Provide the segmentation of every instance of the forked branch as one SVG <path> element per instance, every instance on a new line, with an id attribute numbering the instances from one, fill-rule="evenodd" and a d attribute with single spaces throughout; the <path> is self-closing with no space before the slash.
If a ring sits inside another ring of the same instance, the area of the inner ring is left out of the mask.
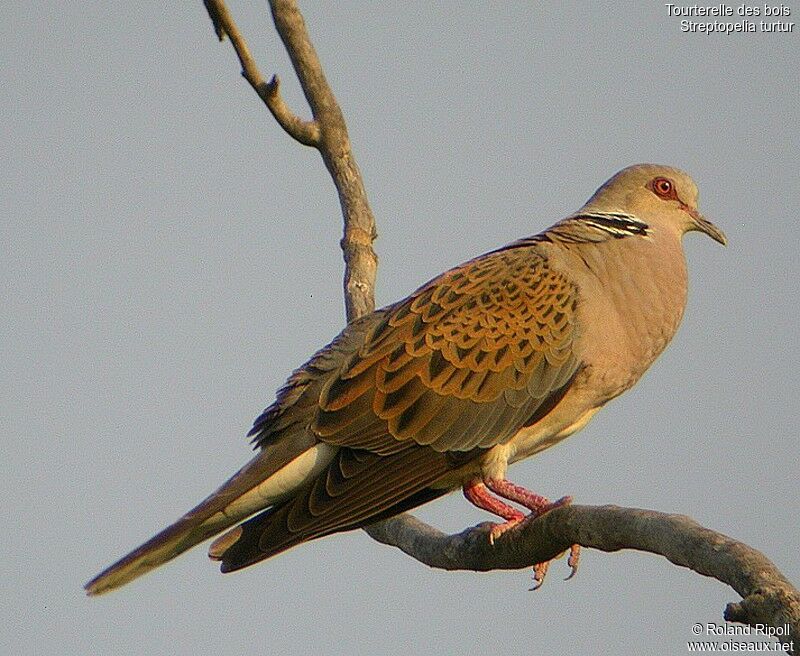
<path id="1" fill-rule="evenodd" d="M 729 604 L 723 616 L 730 621 L 779 627 L 790 625 L 790 634 L 780 640 L 800 651 L 800 594 L 764 555 L 742 543 L 698 525 L 688 517 L 614 506 L 567 506 L 556 509 L 509 532 L 490 545 L 485 528 L 479 526 L 449 537 L 409 515 L 400 515 L 365 528 L 368 534 L 378 541 L 398 547 L 407 554 L 431 567 L 480 571 L 525 568 L 554 557 L 574 543 L 605 551 L 634 549 L 662 555 L 675 564 L 726 583 L 743 597 L 741 602 Z M 269 0 L 275 25 L 285 46 L 314 117 L 305 122 L 290 110 L 281 97 L 278 77 L 266 83 L 223 0 L 204 0 L 218 38 L 229 36 L 242 66 L 243 75 L 262 99 L 283 129 L 298 142 L 319 150 L 336 186 L 344 219 L 345 298 L 348 322 L 373 310 L 377 258 L 371 246 L 377 232 L 360 173 L 353 155 L 343 115 L 327 82 L 295 0 Z"/>
<path id="2" fill-rule="evenodd" d="M 259 70 L 243 36 L 239 30 L 223 0 L 204 0 L 218 38 L 229 37 L 242 66 L 242 74 L 262 99 L 283 129 L 298 142 L 316 148 L 320 153 L 337 189 L 344 221 L 344 234 L 341 242 L 345 263 L 344 288 L 347 320 L 351 321 L 374 310 L 374 292 L 378 258 L 371 246 L 377 236 L 374 218 L 368 202 L 360 171 L 353 155 L 343 114 L 327 82 L 317 55 L 309 38 L 303 18 L 294 0 L 269 0 L 275 25 L 287 50 L 313 115 L 313 121 L 303 121 L 288 108 L 280 93 L 280 84 L 276 75 L 267 83 Z"/>

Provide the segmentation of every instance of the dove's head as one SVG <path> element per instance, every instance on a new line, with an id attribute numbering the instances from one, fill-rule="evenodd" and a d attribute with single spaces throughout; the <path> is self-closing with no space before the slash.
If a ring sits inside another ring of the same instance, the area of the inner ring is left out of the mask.
<path id="1" fill-rule="evenodd" d="M 581 211 L 629 214 L 654 228 L 675 231 L 680 234 L 691 231 L 703 232 L 724 246 L 727 241 L 723 232 L 700 213 L 698 207 L 698 189 L 691 177 L 681 170 L 667 166 L 650 164 L 638 164 L 626 168 L 617 173 L 599 188 Z"/>

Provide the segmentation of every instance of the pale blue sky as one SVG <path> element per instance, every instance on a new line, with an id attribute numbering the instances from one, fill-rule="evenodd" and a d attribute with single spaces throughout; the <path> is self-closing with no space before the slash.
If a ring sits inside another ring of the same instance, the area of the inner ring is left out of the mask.
<path id="1" fill-rule="evenodd" d="M 684 653 L 694 622 L 716 622 L 735 592 L 648 554 L 585 552 L 580 575 L 565 584 L 566 564 L 557 561 L 543 589 L 531 594 L 526 571 L 483 574 L 435 572 L 357 531 L 317 541 L 237 574 L 222 576 L 201 547 L 113 595 L 87 600 L 80 587 L 89 577 L 192 506 L 250 457 L 245 431 L 289 372 L 342 328 L 340 213 L 332 184 L 317 153 L 290 141 L 243 80 L 229 44 L 217 44 L 201 3 L 6 3 L 0 10 L 2 156 L 0 257 L 3 278 L 0 490 L 6 500 L 0 645 L 6 654 L 207 654 Z M 632 162 L 651 161 L 683 167 L 699 182 L 702 210 L 729 235 L 727 250 L 698 234 L 686 237 L 691 289 L 684 323 L 673 344 L 634 390 L 606 407 L 586 429 L 564 443 L 511 469 L 510 478 L 553 498 L 570 493 L 579 503 L 615 503 L 681 513 L 763 550 L 796 583 L 800 581 L 797 410 L 800 180 L 798 176 L 799 34 L 685 35 L 661 2 L 569 3 L 303 3 L 308 27 L 345 114 L 379 227 L 379 304 L 400 298 L 433 275 L 472 256 L 543 229 L 576 208 L 611 174 Z M 265 74 L 280 73 L 288 103 L 308 115 L 264 2 L 230 4 Z M 454 531 L 489 518 L 455 494 L 424 509 L 420 517 Z"/>

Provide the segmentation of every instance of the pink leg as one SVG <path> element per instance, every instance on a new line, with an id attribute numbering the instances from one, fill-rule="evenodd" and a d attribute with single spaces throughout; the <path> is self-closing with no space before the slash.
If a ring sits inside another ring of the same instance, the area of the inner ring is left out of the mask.
<path id="1" fill-rule="evenodd" d="M 490 490 L 500 496 L 523 506 L 531 511 L 527 519 L 534 519 L 555 508 L 571 503 L 571 497 L 566 496 L 554 502 L 523 487 L 502 479 L 488 479 L 484 482 L 474 481 L 464 486 L 463 491 L 466 498 L 475 505 L 505 519 L 505 523 L 496 525 L 490 532 L 489 538 L 491 543 L 506 531 L 520 523 L 525 517 L 522 513 L 491 494 Z M 534 589 L 540 587 L 543 582 L 549 566 L 549 561 L 534 565 Z M 576 544 L 571 546 L 568 564 L 572 571 L 567 579 L 572 578 L 577 571 L 580 555 L 580 546 Z"/>
<path id="2" fill-rule="evenodd" d="M 568 496 L 563 497 L 554 502 L 550 502 L 548 498 L 542 496 L 504 479 L 488 479 L 484 482 L 489 489 L 504 498 L 519 504 L 532 511 L 530 518 L 532 519 L 541 515 L 557 507 L 571 503 L 572 498 Z"/>
<path id="3" fill-rule="evenodd" d="M 491 544 L 503 533 L 519 523 L 525 518 L 524 514 L 491 494 L 482 481 L 473 481 L 463 486 L 463 494 L 473 505 L 490 512 L 506 520 L 503 524 L 495 524 L 490 531 L 489 538 Z"/>

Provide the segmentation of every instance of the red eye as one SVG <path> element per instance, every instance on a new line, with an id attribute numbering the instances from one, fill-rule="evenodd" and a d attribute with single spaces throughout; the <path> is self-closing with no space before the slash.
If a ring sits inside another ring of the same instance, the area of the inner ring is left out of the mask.
<path id="1" fill-rule="evenodd" d="M 659 196 L 666 199 L 675 197 L 674 185 L 669 179 L 660 177 L 651 181 L 651 189 Z"/>

